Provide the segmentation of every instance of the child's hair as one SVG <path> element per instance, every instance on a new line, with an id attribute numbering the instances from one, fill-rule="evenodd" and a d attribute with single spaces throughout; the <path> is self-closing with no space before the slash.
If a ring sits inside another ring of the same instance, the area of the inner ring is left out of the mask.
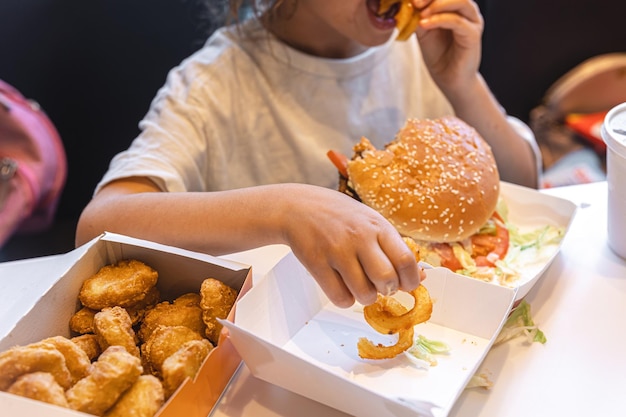
<path id="1" fill-rule="evenodd" d="M 227 23 L 234 21 L 239 22 L 253 16 L 259 18 L 263 15 L 270 19 L 277 15 L 278 8 L 284 3 L 289 2 L 293 3 L 292 8 L 297 7 L 297 0 L 227 0 L 229 6 Z M 212 3 L 212 1 L 210 0 L 207 2 Z"/>
<path id="2" fill-rule="evenodd" d="M 206 5 L 206 14 L 210 30 L 212 32 L 220 27 L 230 24 L 241 22 L 251 17 L 268 19 L 272 19 L 277 15 L 279 7 L 284 3 L 290 3 L 289 9 L 295 10 L 298 0 L 199 0 Z"/>

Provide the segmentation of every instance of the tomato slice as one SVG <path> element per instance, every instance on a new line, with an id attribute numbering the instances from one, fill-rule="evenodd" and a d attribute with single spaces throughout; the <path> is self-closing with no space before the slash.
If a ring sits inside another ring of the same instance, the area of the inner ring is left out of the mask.
<path id="1" fill-rule="evenodd" d="M 473 249 L 473 253 L 488 253 L 485 255 L 479 255 L 474 258 L 477 266 L 495 266 L 494 262 L 490 259 L 503 259 L 508 251 L 510 239 L 508 229 L 505 227 L 504 222 L 497 212 L 494 212 L 493 216 L 496 229 L 496 235 L 479 234 L 472 236 L 471 239 Z"/>
<path id="2" fill-rule="evenodd" d="M 493 216 L 496 229 L 495 235 L 487 234 L 474 234 L 470 239 L 472 246 L 472 251 L 474 260 L 477 266 L 496 266 L 492 260 L 502 259 L 507 255 L 509 244 L 509 233 L 502 219 L 498 214 L 494 212 Z M 438 253 L 441 259 L 441 266 L 445 267 L 453 271 L 463 269 L 462 265 L 455 255 L 451 245 L 447 243 L 431 243 L 430 248 Z"/>
<path id="3" fill-rule="evenodd" d="M 327 151 L 327 156 L 333 164 L 338 170 L 341 175 L 346 178 L 349 178 L 347 170 L 348 158 L 340 152 L 332 150 Z"/>
<path id="4" fill-rule="evenodd" d="M 451 246 L 447 243 L 432 243 L 431 246 L 432 249 L 437 252 L 441 259 L 441 266 L 445 267 L 455 272 L 458 270 L 463 269 L 462 265 L 455 255 L 453 250 Z"/>

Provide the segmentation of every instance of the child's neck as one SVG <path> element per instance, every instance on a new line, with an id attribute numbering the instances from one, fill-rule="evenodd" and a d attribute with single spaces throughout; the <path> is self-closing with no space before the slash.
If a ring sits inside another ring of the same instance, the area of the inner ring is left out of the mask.
<path id="1" fill-rule="evenodd" d="M 350 58 L 363 52 L 368 48 L 339 34 L 331 27 L 324 22 L 311 16 L 304 11 L 297 10 L 286 17 L 282 17 L 280 11 L 271 17 L 264 16 L 263 23 L 267 30 L 284 43 L 302 52 L 319 57 L 337 59 Z"/>

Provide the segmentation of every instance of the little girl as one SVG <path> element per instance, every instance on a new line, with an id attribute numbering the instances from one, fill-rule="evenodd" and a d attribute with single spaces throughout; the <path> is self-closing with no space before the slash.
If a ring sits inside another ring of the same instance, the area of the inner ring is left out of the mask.
<path id="1" fill-rule="evenodd" d="M 400 289 L 411 290 L 418 286 L 421 276 L 412 254 L 395 229 L 374 210 L 336 191 L 338 174 L 325 155 L 330 148 L 351 156 L 353 146 L 364 135 L 378 148 L 391 140 L 407 118 L 433 118 L 453 113 L 475 127 L 491 145 L 503 180 L 536 187 L 538 166 L 530 144 L 517 134 L 478 72 L 483 22 L 478 8 L 472 0 L 411 0 L 422 16 L 415 34 L 406 41 L 396 41 L 394 10 L 380 16 L 378 0 L 257 0 L 247 18 L 216 30 L 203 47 L 171 71 L 140 125 L 142 131 L 129 148 L 115 157 L 78 223 L 76 243 L 83 243 L 106 230 L 217 255 L 278 243 L 287 244 L 337 306 L 348 307 L 356 300 L 366 305 L 374 301 L 377 293 L 388 294 Z M 230 10 L 238 17 L 242 0 L 231 0 Z"/>

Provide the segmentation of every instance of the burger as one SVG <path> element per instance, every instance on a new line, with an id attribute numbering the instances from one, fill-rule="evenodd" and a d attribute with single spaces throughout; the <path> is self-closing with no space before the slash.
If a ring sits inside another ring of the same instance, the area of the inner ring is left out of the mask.
<path id="1" fill-rule="evenodd" d="M 422 259 L 436 266 L 445 266 L 455 271 L 465 268 L 468 264 L 493 266 L 494 262 L 504 257 L 508 248 L 508 232 L 501 218 L 496 212 L 500 191 L 500 178 L 491 148 L 476 130 L 457 117 L 449 116 L 436 119 L 409 119 L 392 140 L 382 149 L 376 149 L 365 136 L 353 148 L 354 154 L 351 160 L 333 151 L 327 154 L 340 171 L 339 190 L 373 208 L 381 214 L 404 236 L 418 242 Z"/>

